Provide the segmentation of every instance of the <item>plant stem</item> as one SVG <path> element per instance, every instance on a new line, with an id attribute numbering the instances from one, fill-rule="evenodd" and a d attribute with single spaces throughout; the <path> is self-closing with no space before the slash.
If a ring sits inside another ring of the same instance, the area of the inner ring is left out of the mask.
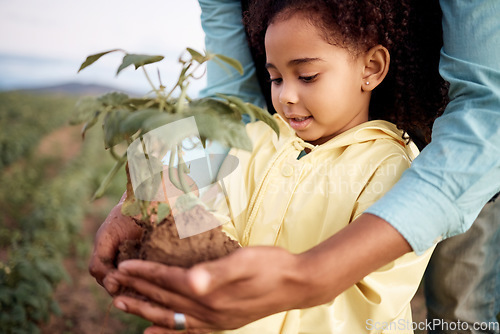
<path id="1" fill-rule="evenodd" d="M 185 194 L 187 194 L 191 192 L 191 190 L 189 186 L 186 182 L 184 177 L 186 174 L 187 169 L 182 157 L 182 147 L 180 143 L 177 147 L 177 153 L 179 162 L 178 169 L 178 175 L 181 187 Z"/>
<path id="2" fill-rule="evenodd" d="M 179 175 L 176 173 L 175 172 L 174 164 L 175 160 L 175 156 L 177 155 L 177 149 L 175 146 L 171 151 L 170 159 L 169 164 L 169 178 L 173 185 L 180 190 L 182 190 L 182 186 L 179 183 L 175 177 L 175 174 Z"/>
<path id="3" fill-rule="evenodd" d="M 143 73 L 144 73 L 147 80 L 151 87 L 158 97 L 162 94 L 161 93 L 155 86 L 149 76 L 144 66 L 142 66 Z"/>

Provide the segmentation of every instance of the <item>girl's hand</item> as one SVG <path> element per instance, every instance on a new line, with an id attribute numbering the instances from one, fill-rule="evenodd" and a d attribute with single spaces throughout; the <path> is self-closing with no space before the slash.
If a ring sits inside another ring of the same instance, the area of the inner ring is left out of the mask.
<path id="1" fill-rule="evenodd" d="M 197 265 L 190 269 L 172 267 L 152 262 L 133 260 L 122 262 L 119 266 L 119 270 L 110 274 L 107 280 L 112 281 L 117 285 L 131 288 L 155 303 L 154 304 L 127 296 L 117 296 L 114 300 L 115 307 L 144 318 L 156 324 L 145 333 L 170 333 L 174 326 L 174 312 L 185 314 L 188 333 L 203 333 L 215 329 L 235 329 L 271 314 L 300 307 L 308 299 L 310 291 L 307 282 L 307 274 L 299 264 L 299 257 L 277 247 L 247 247 L 239 250 L 221 259 Z"/>
<path id="2" fill-rule="evenodd" d="M 107 291 L 111 294 L 115 293 L 117 288 L 116 286 L 106 284 L 105 278 L 111 271 L 116 270 L 115 262 L 118 251 L 118 247 L 121 242 L 125 240 L 131 240 L 140 238 L 142 232 L 135 222 L 130 217 L 122 215 L 121 210 L 122 201 L 111 210 L 111 211 L 106 219 L 100 227 L 96 235 L 95 240 L 93 253 L 90 260 L 89 267 L 89 271 L 99 284 L 105 287 Z"/>

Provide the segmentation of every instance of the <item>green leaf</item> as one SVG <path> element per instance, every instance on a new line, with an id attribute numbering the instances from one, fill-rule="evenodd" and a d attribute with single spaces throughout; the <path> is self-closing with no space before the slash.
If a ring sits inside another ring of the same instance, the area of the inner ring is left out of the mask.
<path id="1" fill-rule="evenodd" d="M 122 159 L 124 160 L 118 160 L 116 161 L 114 166 L 113 167 L 101 183 L 99 187 L 94 194 L 92 198 L 92 200 L 98 199 L 99 198 L 103 196 L 105 191 L 108 187 L 114 177 L 118 172 L 120 169 L 124 164 L 126 159 Z"/>
<path id="2" fill-rule="evenodd" d="M 209 58 L 203 55 L 199 52 L 191 48 L 187 48 L 187 50 L 190 54 L 192 58 L 192 59 L 201 64 L 207 61 L 208 59 Z"/>
<path id="3" fill-rule="evenodd" d="M 249 106 L 249 105 L 239 98 L 238 97 L 221 94 L 215 94 L 218 96 L 223 98 L 234 105 L 235 106 L 237 111 L 242 115 L 246 114 L 250 116 L 251 118 L 251 122 L 253 122 L 256 120 L 256 116 L 253 110 Z"/>
<path id="4" fill-rule="evenodd" d="M 238 119 L 241 119 L 241 115 L 240 112 L 232 108 L 227 102 L 212 98 L 203 98 L 195 100 L 190 102 L 188 107 L 191 112 L 209 112 L 213 111 L 226 116 L 232 115 Z"/>
<path id="5" fill-rule="evenodd" d="M 147 132 L 154 129 L 167 124 L 181 119 L 188 116 L 184 115 L 167 113 L 158 113 L 158 115 L 147 118 L 143 123 L 143 128 L 145 132 Z"/>
<path id="6" fill-rule="evenodd" d="M 120 131 L 124 133 L 128 133 L 133 134 L 142 129 L 144 129 L 143 125 L 145 121 L 154 116 L 156 116 L 161 112 L 157 109 L 146 109 L 144 110 L 138 110 L 131 113 L 121 122 L 120 127 Z"/>
<path id="7" fill-rule="evenodd" d="M 113 110 L 107 113 L 105 117 L 103 122 L 104 138 L 105 148 L 107 149 L 116 145 L 129 137 L 134 133 L 121 132 L 121 126 L 122 122 L 130 115 L 130 112 L 122 109 L 117 110 Z"/>
<path id="8" fill-rule="evenodd" d="M 171 210 L 170 206 L 166 203 L 159 203 L 158 206 L 157 218 L 157 222 L 159 223 L 164 220 L 164 219 L 170 215 Z"/>
<path id="9" fill-rule="evenodd" d="M 238 110 L 242 115 L 246 114 L 250 115 L 252 121 L 258 119 L 262 121 L 271 127 L 276 133 L 279 137 L 279 129 L 278 125 L 272 116 L 265 110 L 254 105 L 250 103 L 245 102 L 239 98 L 234 96 L 230 96 L 221 94 L 217 94 L 217 96 L 221 97 L 232 103 L 236 106 L 236 110 Z"/>
<path id="10" fill-rule="evenodd" d="M 153 63 L 158 62 L 164 59 L 164 56 L 158 55 L 131 54 L 126 54 L 123 58 L 122 64 L 119 67 L 116 74 L 117 75 L 124 69 L 131 65 L 134 65 L 136 70 L 137 69 L 142 66 Z"/>
<path id="11" fill-rule="evenodd" d="M 238 71 L 240 75 L 243 75 L 244 71 L 243 67 L 239 61 L 233 58 L 220 54 L 215 54 L 213 60 L 217 63 L 223 67 L 224 67 L 223 63 L 229 64 L 231 66 Z"/>
<path id="12" fill-rule="evenodd" d="M 141 211 L 139 203 L 137 200 L 133 199 L 133 200 L 125 200 L 121 207 L 121 213 L 124 215 L 133 217 L 141 213 Z"/>
<path id="13" fill-rule="evenodd" d="M 69 121 L 71 125 L 75 125 L 87 122 L 90 122 L 94 118 L 96 113 L 101 111 L 103 107 L 102 103 L 94 97 L 87 96 L 79 99 L 76 103 Z"/>
<path id="14" fill-rule="evenodd" d="M 23 323 L 27 322 L 26 313 L 25 309 L 19 304 L 14 304 L 11 310 L 11 314 L 12 314 L 11 320 L 18 323 Z"/>
<path id="15" fill-rule="evenodd" d="M 1 286 L 0 284 L 0 305 L 8 305 L 13 302 L 14 298 L 13 294 L 9 288 L 4 285 L 6 284 L 2 284 Z"/>
<path id="16" fill-rule="evenodd" d="M 95 62 L 103 56 L 109 53 L 117 51 L 124 51 L 120 49 L 114 49 L 108 51 L 92 55 L 88 56 L 84 62 L 81 65 L 77 73 L 78 73 L 85 68 L 89 66 Z"/>
<path id="17" fill-rule="evenodd" d="M 234 147 L 249 151 L 252 151 L 252 143 L 246 132 L 245 125 L 239 120 L 232 117 L 224 117 L 214 112 L 202 112 L 194 114 L 199 133 L 202 139 L 203 140 L 208 139 L 220 142 L 220 143 L 229 147 Z"/>
<path id="18" fill-rule="evenodd" d="M 98 101 L 103 105 L 116 107 L 125 105 L 128 100 L 129 100 L 129 96 L 126 94 L 118 92 L 113 92 L 102 95 L 96 100 Z"/>
<path id="19" fill-rule="evenodd" d="M 273 129 L 279 138 L 280 132 L 278 124 L 271 114 L 268 111 L 258 107 L 255 105 L 248 103 L 247 104 L 249 107 L 254 113 L 255 117 L 265 123 Z"/>
<path id="20" fill-rule="evenodd" d="M 81 131 L 82 140 L 83 138 L 84 140 L 86 132 L 97 123 L 98 120 L 101 112 L 97 111 L 94 116 L 91 120 L 85 123 Z"/>
<path id="21" fill-rule="evenodd" d="M 61 316 L 62 314 L 62 312 L 58 304 L 55 300 L 51 300 L 50 303 L 49 309 L 51 313 L 55 314 L 57 316 Z"/>

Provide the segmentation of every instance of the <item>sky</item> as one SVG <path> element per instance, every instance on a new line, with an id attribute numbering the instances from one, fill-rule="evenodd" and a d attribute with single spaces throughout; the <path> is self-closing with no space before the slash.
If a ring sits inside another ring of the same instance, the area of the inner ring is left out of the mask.
<path id="1" fill-rule="evenodd" d="M 161 55 L 166 56 L 162 62 L 146 67 L 152 78 L 156 80 L 158 69 L 163 83 L 168 87 L 177 77 L 180 70 L 178 58 L 188 46 L 200 51 L 204 49 L 204 36 L 200 23 L 200 10 L 197 0 L 87 0 L 83 1 L 71 0 L 0 0 L 0 90 L 46 86 L 68 82 L 97 83 L 141 93 L 148 91 L 150 87 L 142 72 L 129 67 L 115 77 L 116 70 L 121 63 L 122 54 L 108 54 L 93 65 L 77 74 L 78 69 L 87 56 L 93 54 L 117 48 L 123 49 L 130 53 Z M 206 84 L 203 79 L 191 84 L 191 94 L 195 93 Z"/>

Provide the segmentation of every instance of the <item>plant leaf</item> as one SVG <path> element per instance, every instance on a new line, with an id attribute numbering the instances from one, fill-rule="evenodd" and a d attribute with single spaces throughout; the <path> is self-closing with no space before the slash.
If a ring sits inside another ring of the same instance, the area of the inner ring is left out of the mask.
<path id="1" fill-rule="evenodd" d="M 217 141 L 224 145 L 250 151 L 252 150 L 252 143 L 246 132 L 245 125 L 239 120 L 232 117 L 224 117 L 214 112 L 207 112 L 205 111 L 194 114 L 197 126 L 202 140 L 208 139 Z"/>
<path id="2" fill-rule="evenodd" d="M 108 173 L 101 183 L 99 187 L 94 194 L 92 198 L 92 201 L 99 198 L 103 196 L 105 191 L 108 187 L 114 177 L 125 163 L 126 159 L 121 159 L 123 160 L 118 160 L 116 161 L 114 166 L 113 167 Z"/>
<path id="3" fill-rule="evenodd" d="M 157 214 L 157 222 L 159 223 L 164 220 L 164 219 L 170 215 L 171 209 L 169 205 L 169 204 L 160 202 L 158 205 Z"/>
<path id="4" fill-rule="evenodd" d="M 98 101 L 103 105 L 107 106 L 111 106 L 115 107 L 124 105 L 129 100 L 129 96 L 126 94 L 118 92 L 112 92 L 100 96 L 97 100 Z"/>
<path id="5" fill-rule="evenodd" d="M 223 63 L 226 63 L 231 66 L 238 71 L 240 75 L 243 75 L 244 71 L 243 67 L 239 61 L 233 58 L 220 54 L 215 54 L 213 60 L 223 67 L 224 67 Z"/>
<path id="6" fill-rule="evenodd" d="M 278 124 L 273 117 L 268 111 L 261 108 L 253 104 L 249 103 L 247 103 L 248 107 L 253 111 L 256 118 L 262 121 L 272 128 L 275 132 L 279 138 L 280 132 Z"/>
<path id="7" fill-rule="evenodd" d="M 89 66 L 95 62 L 100 58 L 105 55 L 109 53 L 119 51 L 124 51 L 120 49 L 114 49 L 112 50 L 111 50 L 88 56 L 84 62 L 81 65 L 77 73 L 78 73 L 85 68 Z"/>
<path id="8" fill-rule="evenodd" d="M 83 139 L 85 139 L 86 132 L 97 123 L 98 119 L 99 119 L 100 113 L 98 110 L 95 114 L 93 119 L 85 123 L 81 131 L 82 140 Z"/>
<path id="9" fill-rule="evenodd" d="M 131 112 L 121 109 L 117 110 L 113 110 L 107 113 L 103 121 L 104 138 L 105 148 L 107 149 L 114 146 L 124 140 L 134 133 L 121 132 L 121 124 L 125 118 L 129 116 Z"/>
<path id="10" fill-rule="evenodd" d="M 101 111 L 103 106 L 99 100 L 94 97 L 87 96 L 79 99 L 76 103 L 69 121 L 71 125 L 75 125 L 83 123 L 92 121 L 96 113 Z"/>
<path id="11" fill-rule="evenodd" d="M 203 98 L 191 101 L 189 104 L 189 109 L 193 112 L 201 112 L 205 110 L 206 112 L 214 111 L 220 114 L 227 115 L 232 115 L 241 120 L 241 116 L 240 112 L 234 109 L 225 101 L 207 97 L 208 98 Z"/>
<path id="12" fill-rule="evenodd" d="M 161 112 L 163 113 L 158 113 L 158 115 L 152 116 L 146 119 L 143 123 L 143 128 L 144 132 L 147 132 L 154 129 L 167 124 L 181 119 L 182 118 L 188 117 L 190 115 L 183 115 L 177 114 L 165 113 Z"/>
<path id="13" fill-rule="evenodd" d="M 185 49 L 189 52 L 192 58 L 192 59 L 201 64 L 205 62 L 209 59 L 208 57 L 203 55 L 199 52 L 191 48 L 190 48 Z"/>
<path id="14" fill-rule="evenodd" d="M 236 109 L 241 115 L 246 114 L 250 116 L 251 118 L 251 122 L 253 122 L 256 120 L 256 116 L 253 110 L 249 106 L 249 105 L 239 98 L 238 97 L 221 94 L 217 94 L 217 96 L 221 97 L 232 103 L 236 108 Z"/>
<path id="15" fill-rule="evenodd" d="M 262 121 L 271 127 L 276 133 L 279 137 L 279 129 L 278 125 L 272 116 L 265 110 L 254 105 L 250 103 L 245 102 L 239 98 L 234 96 L 230 96 L 221 94 L 217 94 L 217 96 L 221 97 L 234 104 L 237 110 L 242 114 L 246 114 L 250 115 L 252 121 L 258 119 Z"/>
<path id="16" fill-rule="evenodd" d="M 141 213 L 141 211 L 139 203 L 136 199 L 130 200 L 126 199 L 123 203 L 121 207 L 121 213 L 124 215 L 129 216 L 131 217 L 136 216 Z"/>
<path id="17" fill-rule="evenodd" d="M 161 112 L 157 109 L 146 109 L 142 110 L 138 110 L 131 113 L 127 116 L 123 120 L 120 125 L 120 132 L 134 134 L 139 130 L 144 128 L 143 125 L 145 121 L 151 117 L 157 116 Z"/>
<path id="18" fill-rule="evenodd" d="M 142 66 L 153 63 L 158 62 L 164 59 L 164 56 L 158 55 L 131 54 L 126 54 L 123 58 L 122 64 L 119 67 L 116 74 L 117 75 L 124 69 L 131 65 L 134 65 L 136 70 L 137 69 Z"/>

